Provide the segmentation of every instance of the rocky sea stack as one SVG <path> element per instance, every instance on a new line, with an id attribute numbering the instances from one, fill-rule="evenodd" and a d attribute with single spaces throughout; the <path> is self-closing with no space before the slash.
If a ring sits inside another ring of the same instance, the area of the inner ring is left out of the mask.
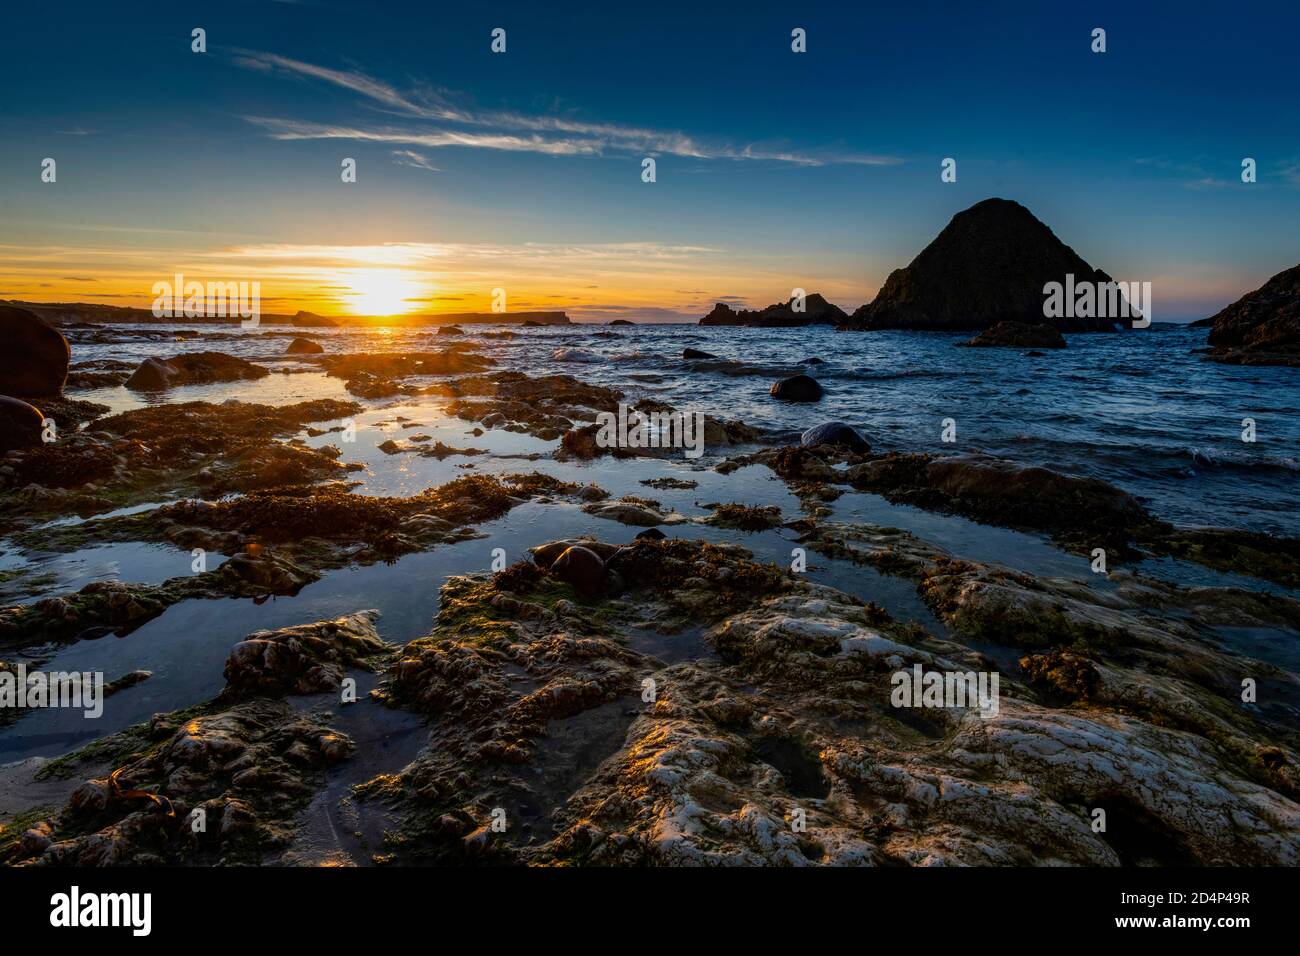
<path id="1" fill-rule="evenodd" d="M 811 325 L 838 325 L 849 318 L 844 310 L 827 301 L 822 295 L 814 293 L 805 297 L 803 311 L 796 311 L 794 297 L 783 303 L 777 303 L 760 310 L 734 310 L 726 303 L 717 303 L 711 312 L 702 318 L 698 324 L 705 326 L 745 326 L 771 328 L 801 327 Z"/>
<path id="2" fill-rule="evenodd" d="M 1110 318 L 1044 318 L 1044 286 L 1050 282 L 1064 282 L 1071 273 L 1076 283 L 1111 281 L 1107 273 L 1094 269 L 1020 203 L 991 197 L 957 214 L 932 242 L 905 268 L 892 271 L 874 301 L 858 309 L 842 327 L 855 330 L 906 329 L 941 331 L 980 331 L 1005 320 L 1037 325 L 1046 321 L 1061 331 L 1111 331 L 1114 325 Z"/>
<path id="3" fill-rule="evenodd" d="M 1244 296 L 1209 319 L 1212 328 L 1208 340 L 1213 349 L 1210 359 L 1228 364 L 1300 366 L 1300 264 L 1274 276 L 1260 288 Z"/>

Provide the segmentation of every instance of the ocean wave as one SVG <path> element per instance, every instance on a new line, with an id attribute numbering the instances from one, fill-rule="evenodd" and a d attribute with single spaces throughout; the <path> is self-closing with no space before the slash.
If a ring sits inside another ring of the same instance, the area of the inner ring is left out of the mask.
<path id="1" fill-rule="evenodd" d="M 574 348 L 561 348 L 554 351 L 552 357 L 554 361 L 565 362 L 578 362 L 589 363 L 606 361 L 604 357 L 592 351 Z"/>
<path id="2" fill-rule="evenodd" d="M 1200 447 L 1193 447 L 1187 450 L 1194 465 L 1205 468 L 1248 470 L 1273 470 L 1289 472 L 1300 472 L 1300 460 L 1294 457 L 1252 454 L 1240 451 Z"/>

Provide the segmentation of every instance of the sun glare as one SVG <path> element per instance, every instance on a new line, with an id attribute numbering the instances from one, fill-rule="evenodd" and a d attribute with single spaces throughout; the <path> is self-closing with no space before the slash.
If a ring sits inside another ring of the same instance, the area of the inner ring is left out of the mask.
<path id="1" fill-rule="evenodd" d="M 403 273 L 391 270 L 369 270 L 350 274 L 345 281 L 351 291 L 343 294 L 349 310 L 358 315 L 386 316 L 403 314 L 412 310 L 414 303 L 408 300 L 416 298 L 420 290 L 416 281 Z"/>

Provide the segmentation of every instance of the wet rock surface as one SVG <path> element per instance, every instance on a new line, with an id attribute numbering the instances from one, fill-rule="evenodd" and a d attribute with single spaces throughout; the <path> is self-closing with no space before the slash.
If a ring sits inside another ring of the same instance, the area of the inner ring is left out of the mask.
<path id="1" fill-rule="evenodd" d="M 0 812 L 0 860 L 11 865 L 212 865 L 322 862 L 483 865 L 1153 865 L 1293 865 L 1300 861 L 1300 682 L 1289 663 L 1300 624 L 1300 542 L 1241 530 L 1174 526 L 1155 517 L 1156 506 L 1103 481 L 979 454 L 943 455 L 892 448 L 890 427 L 857 428 L 809 415 L 774 432 L 706 417 L 704 462 L 682 461 L 680 449 L 602 447 L 595 416 L 624 404 L 647 413 L 675 411 L 654 388 L 622 392 L 599 362 L 572 376 L 499 371 L 469 344 L 485 336 L 469 329 L 442 351 L 306 355 L 293 362 L 268 338 L 264 356 L 343 397 L 280 404 L 177 402 L 122 411 L 64 398 L 31 402 L 59 423 L 58 441 L 11 450 L 0 463 L 0 531 L 15 563 L 0 570 L 0 593 L 23 601 L 0 609 L 0 669 L 186 636 L 157 626 L 176 613 L 267 614 L 222 635 L 203 691 L 177 700 L 168 657 L 112 668 L 110 708 L 158 692 L 164 712 L 46 763 L 41 784 L 66 782 L 56 799 L 29 783 Z M 899 705 L 896 675 L 921 671 L 999 675 L 998 704 Z M 179 562 L 175 576 L 43 574 L 40 560 L 103 552 L 117 562 L 115 547 L 165 547 Z M 348 418 L 380 429 L 354 449 L 326 444 Z M 766 384 L 733 365 L 734 381 L 766 402 Z M 41 719 L 25 711 L 0 724 L 11 735 Z M 223 560 L 186 573 L 194 548 Z M 119 377 L 129 370 L 105 364 L 73 371 Z M 653 360 L 680 370 L 674 349 L 659 348 Z M 403 744 L 386 749 L 390 727 L 403 727 Z M 1094 810 L 1106 810 L 1108 831 L 1092 829 Z M 874 523 L 883 512 L 913 531 Z M 1029 573 L 1026 550 L 1050 567 Z M 1109 569 L 1088 571 L 1100 547 Z"/>
<path id="2" fill-rule="evenodd" d="M 270 374 L 268 370 L 247 360 L 217 352 L 206 351 L 181 355 L 168 359 L 148 358 L 143 361 L 124 383 L 127 388 L 142 391 L 159 391 L 181 386 L 256 379 L 265 377 Z"/>

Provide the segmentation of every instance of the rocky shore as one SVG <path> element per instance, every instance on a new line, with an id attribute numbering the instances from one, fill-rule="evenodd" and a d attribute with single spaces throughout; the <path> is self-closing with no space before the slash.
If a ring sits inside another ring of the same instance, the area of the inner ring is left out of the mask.
<path id="1" fill-rule="evenodd" d="M 59 576 L 0 569 L 0 673 L 57 665 L 70 650 L 152 639 L 164 657 L 176 613 L 215 623 L 246 608 L 305 608 L 297 619 L 218 638 L 220 655 L 184 667 L 198 693 L 55 754 L 0 765 L 0 860 L 9 866 L 305 864 L 644 865 L 1300 865 L 1300 677 L 1280 643 L 1300 635 L 1300 540 L 1258 531 L 1173 524 L 1129 492 L 1103 480 L 980 453 L 904 448 L 822 412 L 818 365 L 774 383 L 770 403 L 800 409 L 803 433 L 704 415 L 704 456 L 685 462 L 677 448 L 608 447 L 597 440 L 599 416 L 624 411 L 670 416 L 682 411 L 627 378 L 621 387 L 550 369 L 531 374 L 499 367 L 469 331 L 398 352 L 295 348 L 262 361 L 159 342 L 158 355 L 133 369 L 87 364 L 40 318 L 0 316 L 40 345 L 42 360 L 3 381 L 12 393 L 0 521 L 7 554 L 47 559 L 136 547 L 212 563 L 136 581 L 126 575 L 69 586 Z M 899 673 L 997 675 L 996 699 L 914 706 L 896 696 Z M 335 395 L 286 402 L 196 398 L 198 388 L 261 388 L 283 361 Z M 1040 570 L 976 554 L 981 529 L 1074 571 Z M 177 679 L 164 669 L 112 674 L 115 701 Z M 124 411 L 63 396 L 65 386 L 147 394 Z M 355 597 L 390 573 L 409 584 L 383 614 Z M 29 707 L 0 719 L 0 744 L 42 717 Z M 1047 346 L 1004 328 L 992 345 Z M 59 409 L 56 440 L 39 437 L 48 408 Z M 394 615 L 429 596 L 430 618 Z M 20 405 L 42 408 L 31 435 Z M 717 360 L 701 350 L 663 363 Z M 883 522 L 880 513 L 914 522 L 914 531 Z M 440 573 L 410 571 L 444 555 Z"/>

